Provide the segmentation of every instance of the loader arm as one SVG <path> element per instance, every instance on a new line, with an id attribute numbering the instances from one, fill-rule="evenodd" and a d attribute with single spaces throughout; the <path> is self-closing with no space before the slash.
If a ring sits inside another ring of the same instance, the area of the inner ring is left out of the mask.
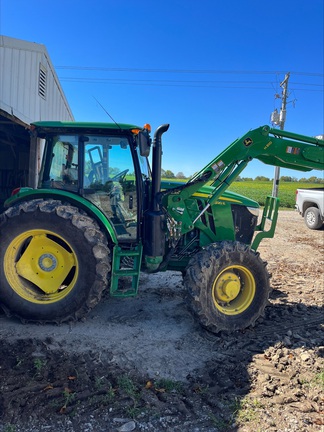
<path id="1" fill-rule="evenodd" d="M 160 198 L 169 215 L 174 220 L 182 234 L 193 229 L 204 212 L 219 199 L 222 194 L 253 159 L 257 159 L 266 164 L 301 171 L 310 171 L 314 169 L 324 170 L 324 141 L 320 139 L 271 128 L 267 125 L 253 130 L 233 142 L 204 168 L 193 176 L 187 183 L 179 187 L 162 192 Z M 196 193 L 205 184 L 211 185 L 213 189 L 206 202 L 205 208 L 195 215 L 188 211 L 186 201 Z M 264 219 L 268 218 L 275 221 L 271 234 L 262 233 L 254 244 L 256 249 L 262 237 L 273 237 L 277 215 L 278 203 L 276 198 L 270 197 L 263 216 L 263 221 L 258 228 L 263 229 Z"/>

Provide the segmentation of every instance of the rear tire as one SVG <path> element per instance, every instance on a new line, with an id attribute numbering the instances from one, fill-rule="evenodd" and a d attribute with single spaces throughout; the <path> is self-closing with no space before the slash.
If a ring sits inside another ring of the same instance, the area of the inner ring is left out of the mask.
<path id="1" fill-rule="evenodd" d="M 196 254 L 189 263 L 184 280 L 184 284 L 187 288 L 187 297 L 190 308 L 203 327 L 215 333 L 222 331 L 227 333 L 253 326 L 258 318 L 263 315 L 270 293 L 269 274 L 266 269 L 266 263 L 261 260 L 258 253 L 251 250 L 247 245 L 237 242 L 223 242 L 219 244 L 212 244 Z"/>
<path id="2" fill-rule="evenodd" d="M 62 322 L 81 318 L 100 301 L 103 290 L 107 287 L 111 266 L 107 241 L 96 222 L 77 208 L 59 201 L 39 199 L 21 203 L 8 209 L 1 217 L 0 226 L 0 304 L 6 312 L 27 321 L 48 322 Z"/>
<path id="3" fill-rule="evenodd" d="M 316 230 L 321 228 L 323 224 L 323 222 L 320 215 L 319 209 L 315 207 L 310 207 L 305 211 L 304 218 L 307 227 L 313 230 Z"/>

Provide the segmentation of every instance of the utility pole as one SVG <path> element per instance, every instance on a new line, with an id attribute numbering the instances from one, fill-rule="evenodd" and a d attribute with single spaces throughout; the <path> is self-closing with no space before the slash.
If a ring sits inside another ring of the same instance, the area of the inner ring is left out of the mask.
<path id="1" fill-rule="evenodd" d="M 282 87 L 282 95 L 281 97 L 282 101 L 281 108 L 279 114 L 276 109 L 272 114 L 271 118 L 274 124 L 279 125 L 280 130 L 284 130 L 284 126 L 286 118 L 286 109 L 288 94 L 288 82 L 290 75 L 289 71 L 285 76 L 284 80 L 280 83 L 280 87 Z M 277 197 L 278 193 L 280 174 L 280 167 L 275 167 L 275 170 L 273 183 L 272 196 Z"/>

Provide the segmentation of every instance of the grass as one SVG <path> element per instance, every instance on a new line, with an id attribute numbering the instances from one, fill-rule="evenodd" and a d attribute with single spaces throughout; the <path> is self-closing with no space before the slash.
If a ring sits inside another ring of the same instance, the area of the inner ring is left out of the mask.
<path id="1" fill-rule="evenodd" d="M 316 374 L 316 376 L 314 378 L 314 383 L 321 387 L 324 391 L 324 368 L 320 373 Z"/>
<path id="2" fill-rule="evenodd" d="M 125 375 L 121 375 L 117 380 L 119 388 L 122 390 L 130 397 L 135 401 L 137 401 L 139 397 L 139 392 L 135 383 L 129 376 Z"/>
<path id="3" fill-rule="evenodd" d="M 308 387 L 317 387 L 321 389 L 319 390 L 324 390 L 324 369 L 322 369 L 319 373 L 315 374 L 311 379 L 309 377 L 305 378 L 301 377 L 300 380 L 302 385 L 304 385 Z"/>
<path id="4" fill-rule="evenodd" d="M 155 384 L 155 388 L 161 390 L 159 391 L 163 390 L 167 392 L 173 392 L 171 391 L 179 392 L 182 390 L 182 386 L 181 382 L 175 381 L 168 379 L 159 379 Z"/>
<path id="5" fill-rule="evenodd" d="M 264 408 L 262 404 L 259 400 L 255 399 L 251 400 L 247 398 L 241 399 L 236 399 L 233 404 L 233 413 L 236 419 L 236 422 L 240 424 L 248 423 L 259 420 L 258 419 L 259 414 L 258 409 Z"/>
<path id="6" fill-rule="evenodd" d="M 3 432 L 16 432 L 16 426 L 12 424 L 6 424 L 4 427 Z"/>
<path id="7" fill-rule="evenodd" d="M 47 362 L 46 360 L 40 358 L 36 358 L 34 361 L 34 368 L 35 368 L 37 373 L 40 374 L 42 370 L 46 366 Z"/>

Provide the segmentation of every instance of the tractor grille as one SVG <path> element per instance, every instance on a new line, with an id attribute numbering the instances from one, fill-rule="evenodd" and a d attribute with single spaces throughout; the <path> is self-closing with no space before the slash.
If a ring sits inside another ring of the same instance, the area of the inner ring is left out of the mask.
<path id="1" fill-rule="evenodd" d="M 205 213 L 201 216 L 201 220 L 204 225 L 210 228 L 211 231 L 215 234 L 216 234 L 216 230 L 214 222 L 214 220 L 211 208 L 210 206 Z M 198 199 L 197 202 L 200 213 L 204 208 L 206 204 L 206 203 Z"/>

